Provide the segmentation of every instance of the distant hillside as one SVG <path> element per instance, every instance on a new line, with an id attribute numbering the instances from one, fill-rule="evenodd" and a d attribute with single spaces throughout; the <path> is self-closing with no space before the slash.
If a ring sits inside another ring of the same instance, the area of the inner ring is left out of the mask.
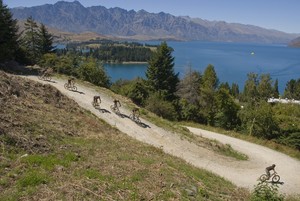
<path id="1" fill-rule="evenodd" d="M 31 16 L 36 20 L 41 22 L 48 26 L 64 31 L 76 33 L 89 32 L 94 32 L 103 35 L 141 40 L 161 39 L 176 40 L 195 40 L 218 41 L 241 42 L 276 43 L 287 43 L 300 35 L 288 34 L 283 32 L 261 28 L 256 26 L 222 22 L 220 21 L 208 21 L 200 19 L 195 19 L 188 17 L 178 17 L 163 12 L 157 13 L 150 13 L 144 10 L 136 11 L 132 10 L 128 11 L 120 8 L 112 8 L 108 9 L 102 6 L 84 7 L 78 1 L 70 2 L 59 1 L 53 5 L 48 4 L 27 8 L 13 8 L 11 11 L 16 19 L 23 20 Z"/>
<path id="2" fill-rule="evenodd" d="M 292 40 L 289 44 L 290 47 L 299 47 L 300 49 L 300 37 L 297 38 Z"/>

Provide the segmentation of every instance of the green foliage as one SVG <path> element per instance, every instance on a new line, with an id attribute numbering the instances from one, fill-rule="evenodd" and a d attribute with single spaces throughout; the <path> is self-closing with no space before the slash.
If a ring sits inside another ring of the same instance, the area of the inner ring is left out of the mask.
<path id="1" fill-rule="evenodd" d="M 278 123 L 274 115 L 274 113 L 271 105 L 268 103 L 264 101 L 260 101 L 259 103 L 253 106 L 249 105 L 245 106 L 242 110 L 240 110 L 239 116 L 241 119 L 242 123 L 242 127 L 248 131 L 250 135 L 252 135 L 263 138 L 268 139 L 273 139 L 277 137 L 278 137 L 279 127 L 278 128 Z"/>
<path id="2" fill-rule="evenodd" d="M 49 177 L 44 173 L 38 171 L 32 170 L 30 171 L 26 172 L 18 182 L 18 186 L 23 187 L 32 187 L 37 186 L 41 184 L 45 184 L 49 182 Z"/>
<path id="3" fill-rule="evenodd" d="M 295 79 L 291 79 L 286 85 L 286 87 L 284 93 L 284 97 L 289 99 L 293 99 L 300 100 L 300 79 L 296 80 Z"/>
<path id="4" fill-rule="evenodd" d="M 133 42 L 124 42 L 105 40 L 92 40 L 87 42 L 75 43 L 71 43 L 67 45 L 67 49 L 72 49 L 77 51 L 80 56 L 91 57 L 95 58 L 98 60 L 105 62 L 121 63 L 124 62 L 145 62 L 149 60 L 152 54 L 152 52 L 150 48 L 139 43 Z"/>
<path id="5" fill-rule="evenodd" d="M 0 62 L 1 62 L 14 59 L 16 56 L 17 51 L 18 47 L 18 38 L 17 31 L 18 33 L 17 21 L 13 19 L 11 12 L 9 10 L 6 5 L 4 5 L 2 0 L 0 0 L 0 51 Z"/>
<path id="6" fill-rule="evenodd" d="M 171 102 L 164 100 L 162 96 L 158 93 L 155 93 L 150 95 L 146 102 L 146 109 L 147 109 L 152 112 L 161 117 L 165 118 L 169 120 L 176 120 L 177 118 L 177 114 L 176 110 L 174 106 Z"/>
<path id="7" fill-rule="evenodd" d="M 188 72 L 187 72 L 182 80 L 180 80 L 176 94 L 182 99 L 184 99 L 187 103 L 192 104 L 196 106 L 198 103 L 199 102 L 200 90 L 199 91 L 201 84 L 202 80 L 202 76 L 200 72 L 194 71 L 189 68 Z"/>
<path id="8" fill-rule="evenodd" d="M 257 89 L 260 99 L 267 100 L 269 98 L 274 96 L 272 84 L 272 80 L 270 76 L 270 74 L 261 74 L 260 76 L 260 80 L 258 84 Z"/>
<path id="9" fill-rule="evenodd" d="M 45 54 L 53 52 L 53 48 L 54 48 L 52 44 L 53 44 L 53 37 L 48 31 L 44 24 L 41 24 L 39 28 L 39 33 L 38 31 L 39 38 L 39 42 L 38 40 L 40 52 L 42 55 Z"/>
<path id="10" fill-rule="evenodd" d="M 149 62 L 149 65 L 146 72 L 147 82 L 148 87 L 150 88 L 152 92 L 158 92 L 166 98 L 166 100 L 173 101 L 175 97 L 175 93 L 177 90 L 177 86 L 179 82 L 178 73 L 176 75 L 174 72 L 174 58 L 172 54 L 173 49 L 169 47 L 168 46 L 166 42 L 163 42 L 157 49 L 157 50 L 152 56 Z"/>
<path id="11" fill-rule="evenodd" d="M 257 86 L 259 82 L 258 79 L 258 74 L 252 73 L 251 73 L 247 74 L 247 76 L 248 78 L 245 83 L 243 92 L 242 96 L 242 100 L 249 103 L 253 104 L 254 103 L 259 99 L 259 95 L 257 90 Z"/>
<path id="12" fill-rule="evenodd" d="M 110 82 L 108 77 L 107 76 L 103 66 L 101 65 L 103 64 L 98 63 L 94 60 L 93 59 L 89 59 L 89 60 L 81 64 L 77 71 L 78 73 L 79 78 L 80 78 L 94 84 L 98 86 L 107 87 L 110 85 Z"/>
<path id="13" fill-rule="evenodd" d="M 53 47 L 52 45 L 53 41 L 53 37 L 48 31 L 44 24 L 38 25 L 32 17 L 28 17 L 25 23 L 25 29 L 23 33 L 22 34 L 21 40 L 22 44 L 23 52 L 25 52 L 25 56 L 28 60 L 29 63 L 38 63 L 44 54 L 50 53 L 53 52 Z"/>
<path id="14" fill-rule="evenodd" d="M 278 185 L 267 182 L 259 182 L 255 187 L 253 192 L 251 196 L 251 201 L 282 201 L 284 200 L 284 196 L 281 194 L 280 194 L 278 189 L 279 189 Z"/>
<path id="15" fill-rule="evenodd" d="M 144 80 L 140 78 L 136 78 L 136 79 L 130 81 L 128 80 L 119 80 L 112 84 L 111 89 L 112 90 L 115 92 L 128 97 L 132 100 L 135 104 L 143 106 L 145 105 L 145 102 L 149 95 L 148 89 L 145 84 L 145 82 Z"/>
<path id="16" fill-rule="evenodd" d="M 202 114 L 205 118 L 206 119 L 208 124 L 211 125 L 215 125 L 217 111 L 216 94 L 216 89 L 218 85 L 218 80 L 217 75 L 214 69 L 214 66 L 210 65 L 208 65 L 203 74 L 202 79 L 202 83 L 200 87 L 200 101 L 199 99 L 200 110 Z"/>
<path id="17" fill-rule="evenodd" d="M 223 128 L 228 129 L 233 129 L 237 127 L 240 123 L 240 121 L 237 115 L 240 107 L 235 103 L 233 98 L 229 93 L 229 91 L 224 88 L 222 88 L 217 92 L 216 99 L 216 100 L 218 108 L 218 112 L 216 116 L 216 125 Z"/>
<path id="18" fill-rule="evenodd" d="M 21 41 L 22 39 L 22 45 L 24 48 L 26 53 L 26 57 L 29 58 L 32 63 L 36 63 L 40 57 L 41 56 L 40 51 L 39 45 L 38 43 L 39 39 L 39 35 L 38 26 L 37 24 L 32 17 L 28 17 L 25 23 L 25 29 L 22 35 Z"/>

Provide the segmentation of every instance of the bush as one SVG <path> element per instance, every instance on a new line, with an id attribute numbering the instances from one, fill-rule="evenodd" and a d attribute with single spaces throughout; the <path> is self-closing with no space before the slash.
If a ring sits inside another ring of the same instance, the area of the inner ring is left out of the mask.
<path id="1" fill-rule="evenodd" d="M 177 113 L 175 108 L 174 105 L 170 102 L 163 100 L 161 96 L 157 93 L 153 94 L 147 99 L 146 104 L 146 109 L 147 109 L 152 112 L 161 117 L 165 118 L 169 120 L 177 120 Z"/>
<path id="2" fill-rule="evenodd" d="M 279 189 L 278 185 L 267 182 L 259 182 L 255 187 L 251 197 L 251 201 L 282 201 L 284 200 L 284 196 L 281 194 L 279 194 L 278 189 Z"/>

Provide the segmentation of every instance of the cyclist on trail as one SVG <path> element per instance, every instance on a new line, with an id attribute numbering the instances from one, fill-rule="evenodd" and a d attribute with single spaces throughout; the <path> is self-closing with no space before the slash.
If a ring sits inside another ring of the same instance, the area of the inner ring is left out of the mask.
<path id="1" fill-rule="evenodd" d="M 93 99 L 93 103 L 95 106 L 99 106 L 100 102 L 101 104 L 101 100 L 100 96 L 94 96 Z M 99 101 L 99 102 L 98 103 L 98 101 Z"/>
<path id="2" fill-rule="evenodd" d="M 48 68 L 44 70 L 46 71 L 43 72 L 43 75 L 44 77 L 49 76 L 53 73 L 53 69 L 52 68 Z"/>
<path id="3" fill-rule="evenodd" d="M 132 115 L 133 119 L 139 118 L 140 112 L 139 113 L 139 108 L 134 108 L 132 111 Z"/>
<path id="4" fill-rule="evenodd" d="M 266 167 L 266 173 L 268 177 L 268 179 L 269 179 L 271 175 L 270 173 L 271 169 L 274 173 L 276 173 L 275 168 L 276 165 L 274 164 L 268 167 Z"/>
<path id="5" fill-rule="evenodd" d="M 68 79 L 68 87 L 70 87 L 74 86 L 75 80 L 76 79 L 72 77 Z"/>
<path id="6" fill-rule="evenodd" d="M 115 99 L 113 101 L 114 104 L 113 107 L 114 110 L 118 110 L 118 107 L 122 107 L 121 106 L 121 104 L 119 100 Z M 118 105 L 119 105 L 120 106 L 118 106 Z"/>

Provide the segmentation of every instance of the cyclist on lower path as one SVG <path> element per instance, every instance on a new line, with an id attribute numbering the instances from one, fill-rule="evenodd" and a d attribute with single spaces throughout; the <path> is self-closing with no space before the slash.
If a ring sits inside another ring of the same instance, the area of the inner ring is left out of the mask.
<path id="1" fill-rule="evenodd" d="M 268 167 L 266 167 L 266 173 L 268 177 L 268 179 L 270 179 L 270 175 L 271 177 L 270 171 L 274 171 L 272 172 L 276 173 L 275 168 L 276 165 L 274 164 Z"/>
<path id="2" fill-rule="evenodd" d="M 114 104 L 113 107 L 114 110 L 118 110 L 119 107 L 121 107 L 121 104 L 119 100 L 115 99 L 113 101 Z M 119 105 L 119 106 L 118 107 L 118 105 Z"/>
<path id="3" fill-rule="evenodd" d="M 99 106 L 100 102 L 101 104 L 101 100 L 100 96 L 94 96 L 93 99 L 93 103 L 95 106 Z"/>

